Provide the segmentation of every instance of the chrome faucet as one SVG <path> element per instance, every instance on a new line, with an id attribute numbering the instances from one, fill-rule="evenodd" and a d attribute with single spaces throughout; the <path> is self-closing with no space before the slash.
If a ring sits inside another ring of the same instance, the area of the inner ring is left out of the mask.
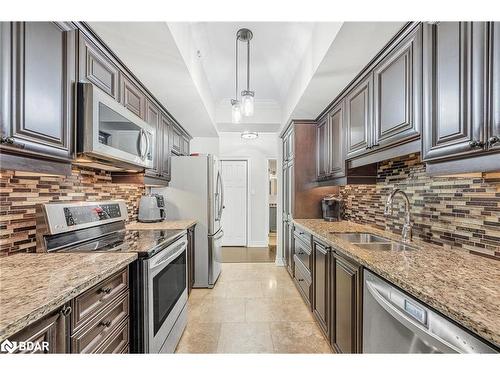
<path id="1" fill-rule="evenodd" d="M 402 233 L 402 238 L 404 242 L 412 242 L 412 227 L 410 209 L 410 202 L 407 194 L 403 191 L 397 188 L 395 188 L 388 197 L 386 203 L 384 211 L 384 215 L 388 216 L 389 214 L 393 216 L 393 200 L 397 193 L 402 195 L 404 199 L 405 203 L 405 222 L 403 226 Z"/>

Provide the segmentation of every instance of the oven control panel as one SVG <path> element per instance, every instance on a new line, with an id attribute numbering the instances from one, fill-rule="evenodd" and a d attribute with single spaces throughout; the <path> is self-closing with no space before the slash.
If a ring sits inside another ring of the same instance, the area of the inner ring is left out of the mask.
<path id="1" fill-rule="evenodd" d="M 85 224 L 109 219 L 118 218 L 121 216 L 120 205 L 116 204 L 106 204 L 89 206 L 73 207 L 66 207 L 65 206 L 63 210 L 67 226 L 72 226 L 81 224 Z"/>
<path id="2" fill-rule="evenodd" d="M 121 200 L 115 201 L 87 202 L 62 202 L 43 204 L 44 215 L 38 215 L 44 218 L 46 222 L 44 226 L 47 228 L 47 234 L 54 234 L 92 227 L 118 221 L 125 221 L 129 218 L 125 201 Z"/>

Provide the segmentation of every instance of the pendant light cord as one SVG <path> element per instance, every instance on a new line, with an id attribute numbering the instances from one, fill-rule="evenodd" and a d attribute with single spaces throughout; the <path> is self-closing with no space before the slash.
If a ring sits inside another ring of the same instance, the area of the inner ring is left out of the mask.
<path id="1" fill-rule="evenodd" d="M 235 81 L 235 100 L 238 100 L 238 37 L 236 37 L 235 51 L 236 59 L 236 67 L 235 72 L 236 70 Z"/>
<path id="2" fill-rule="evenodd" d="M 250 40 L 248 40 L 247 43 L 247 91 L 249 91 L 250 73 L 249 67 L 250 61 Z"/>

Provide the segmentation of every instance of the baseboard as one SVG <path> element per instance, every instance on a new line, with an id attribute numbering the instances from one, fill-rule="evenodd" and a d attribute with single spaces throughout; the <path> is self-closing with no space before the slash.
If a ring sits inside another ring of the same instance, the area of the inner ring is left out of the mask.
<path id="1" fill-rule="evenodd" d="M 254 242 L 249 242 L 247 247 L 267 247 L 268 245 L 267 241 L 252 241 Z"/>
<path id="2" fill-rule="evenodd" d="M 284 268 L 285 264 L 284 259 L 282 258 L 280 258 L 276 257 L 275 264 L 277 266 L 283 266 Z"/>

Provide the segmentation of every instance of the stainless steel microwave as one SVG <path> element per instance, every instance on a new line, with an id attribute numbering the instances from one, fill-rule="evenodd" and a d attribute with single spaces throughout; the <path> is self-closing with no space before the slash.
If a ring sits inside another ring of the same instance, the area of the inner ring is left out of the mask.
<path id="1" fill-rule="evenodd" d="M 121 104 L 116 101 L 106 93 L 90 83 L 79 82 L 78 86 L 77 99 L 77 150 L 78 156 L 75 164 L 83 165 L 111 170 L 139 170 L 153 167 L 155 154 L 154 150 L 156 129 L 128 110 Z"/>

